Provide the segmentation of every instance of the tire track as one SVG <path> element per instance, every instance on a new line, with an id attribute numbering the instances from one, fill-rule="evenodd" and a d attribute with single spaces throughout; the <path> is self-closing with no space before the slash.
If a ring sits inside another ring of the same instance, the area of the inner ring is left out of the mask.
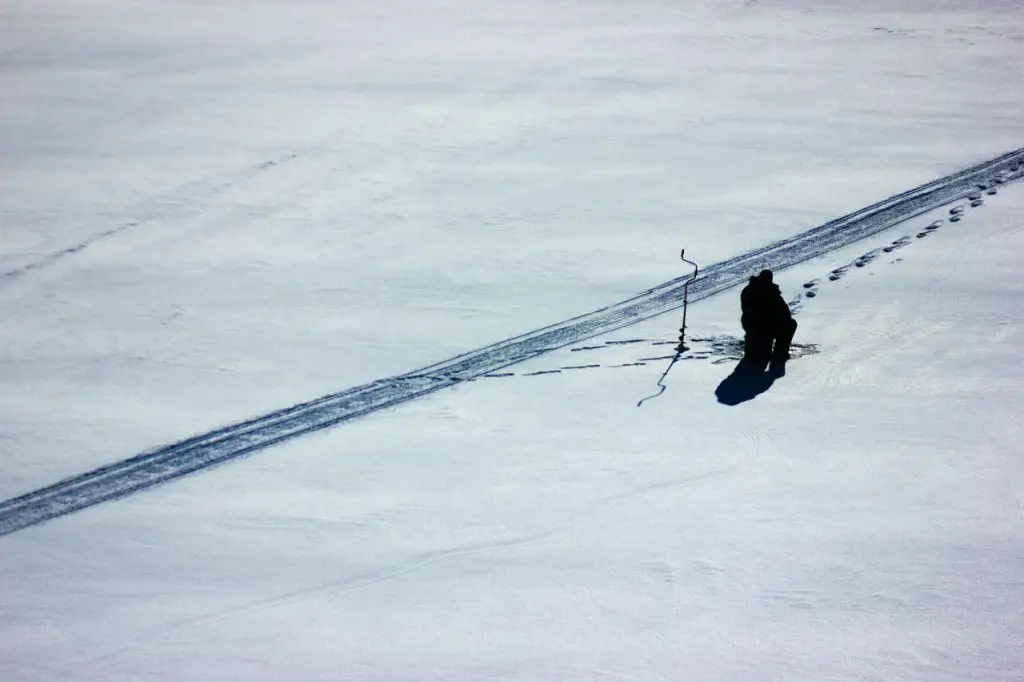
<path id="1" fill-rule="evenodd" d="M 310 154 L 312 149 L 305 149 L 247 165 L 216 177 L 209 177 L 184 184 L 170 191 L 137 204 L 128 212 L 139 217 L 120 222 L 111 227 L 84 237 L 74 244 L 37 257 L 26 263 L 0 273 L 0 288 L 33 272 L 47 268 L 67 257 L 78 253 L 97 243 L 119 235 L 124 232 L 154 223 L 167 223 L 180 221 L 199 214 L 211 200 L 236 186 L 244 183 L 273 168 L 278 167 Z"/>
<path id="2" fill-rule="evenodd" d="M 681 306 L 685 277 L 679 277 L 645 291 L 624 301 L 460 355 L 416 371 L 369 383 L 228 426 L 122 460 L 0 503 L 0 536 L 145 489 L 242 456 L 304 434 L 326 428 L 491 373 L 555 349 L 640 322 Z M 897 195 L 797 235 L 710 266 L 689 287 L 689 300 L 694 303 L 745 282 L 749 273 L 768 265 L 777 271 L 840 248 L 976 192 L 980 186 L 990 187 L 1024 177 L 1024 149 L 1019 149 Z"/>

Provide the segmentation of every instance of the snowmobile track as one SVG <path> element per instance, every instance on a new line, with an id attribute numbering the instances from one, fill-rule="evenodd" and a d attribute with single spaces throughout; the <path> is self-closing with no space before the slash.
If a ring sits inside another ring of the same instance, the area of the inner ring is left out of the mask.
<path id="1" fill-rule="evenodd" d="M 0 503 L 0 536 L 133 493 L 294 438 L 488 374 L 552 350 L 637 323 L 681 306 L 685 277 L 677 278 L 607 307 L 514 337 L 403 375 L 383 379 L 250 419 L 125 459 Z M 768 265 L 778 271 L 848 245 L 928 211 L 977 194 L 980 187 L 988 188 L 1024 177 L 1024 147 L 892 197 L 795 236 L 705 268 L 689 288 L 689 302 L 698 302 L 744 282 L 750 273 Z"/>

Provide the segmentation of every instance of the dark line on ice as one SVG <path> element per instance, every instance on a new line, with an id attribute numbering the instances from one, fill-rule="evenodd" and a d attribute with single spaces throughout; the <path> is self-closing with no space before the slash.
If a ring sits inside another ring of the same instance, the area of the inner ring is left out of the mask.
<path id="1" fill-rule="evenodd" d="M 291 439 L 465 382 L 564 346 L 632 325 L 681 306 L 685 277 L 677 278 L 607 307 L 480 348 L 407 374 L 383 379 L 250 419 L 122 460 L 0 503 L 0 536 L 145 489 Z M 1020 179 L 1024 172 L 1010 169 L 1024 161 L 1024 149 L 1020 149 L 900 194 L 790 238 L 710 266 L 689 287 L 689 302 L 697 302 L 742 283 L 750 273 L 768 265 L 778 271 L 840 248 L 975 192 L 979 182 Z"/>
<path id="2" fill-rule="evenodd" d="M 201 213 L 203 205 L 211 198 L 265 171 L 300 157 L 300 153 L 290 153 L 269 160 L 248 165 L 217 178 L 209 178 L 187 183 L 168 193 L 152 198 L 133 207 L 131 212 L 138 215 L 137 219 L 129 220 L 86 237 L 77 243 L 65 248 L 53 251 L 25 264 L 0 273 L 0 277 L 12 281 L 31 273 L 48 267 L 67 257 L 80 252 L 96 243 L 118 235 L 128 230 L 153 222 L 173 222 Z"/>

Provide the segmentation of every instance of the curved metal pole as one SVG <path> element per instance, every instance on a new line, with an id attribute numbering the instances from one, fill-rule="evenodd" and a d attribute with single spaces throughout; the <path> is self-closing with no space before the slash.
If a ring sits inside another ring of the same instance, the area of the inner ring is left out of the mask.
<path id="1" fill-rule="evenodd" d="M 663 394 L 667 387 L 663 382 L 672 368 L 688 348 L 685 343 L 686 316 L 688 301 L 688 288 L 691 282 L 697 278 L 698 270 L 698 264 L 685 258 L 685 248 L 680 251 L 680 259 L 693 266 L 694 270 L 692 275 L 684 284 L 683 315 L 682 323 L 680 328 L 679 343 L 676 347 L 675 355 L 667 368 L 658 381 L 659 390 L 655 393 L 642 399 L 636 404 L 639 408 L 645 401 Z"/>
<path id="2" fill-rule="evenodd" d="M 682 249 L 680 253 L 681 260 L 689 264 L 694 266 L 694 271 L 691 277 L 684 283 L 683 318 L 680 332 L 678 352 L 684 352 L 686 349 L 685 342 L 686 315 L 688 302 L 688 288 L 691 282 L 697 278 L 698 270 L 698 264 L 685 258 L 685 249 Z"/>

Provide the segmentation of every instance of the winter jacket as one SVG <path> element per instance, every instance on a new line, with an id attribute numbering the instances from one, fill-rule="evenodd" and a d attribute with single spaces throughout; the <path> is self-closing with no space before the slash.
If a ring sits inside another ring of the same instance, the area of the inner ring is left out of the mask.
<path id="1" fill-rule="evenodd" d="M 745 331 L 749 332 L 774 334 L 783 324 L 792 319 L 791 311 L 782 296 L 780 288 L 776 284 L 751 276 L 749 283 L 741 292 L 741 323 Z"/>

